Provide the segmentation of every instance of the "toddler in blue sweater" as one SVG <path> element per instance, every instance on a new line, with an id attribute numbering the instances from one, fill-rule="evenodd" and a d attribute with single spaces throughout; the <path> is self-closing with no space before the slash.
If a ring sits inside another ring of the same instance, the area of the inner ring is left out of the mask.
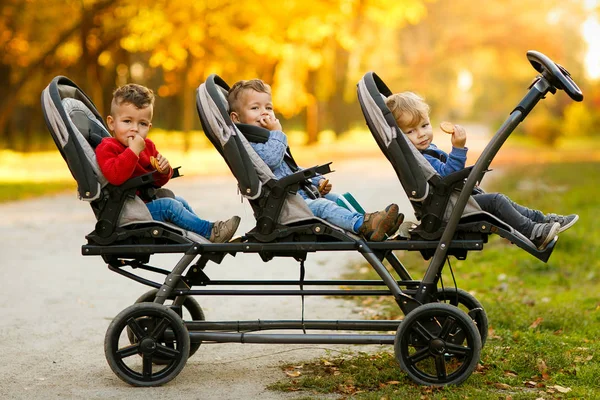
<path id="1" fill-rule="evenodd" d="M 280 122 L 274 115 L 270 86 L 258 79 L 238 81 L 231 88 L 228 95 L 228 100 L 230 108 L 230 116 L 233 122 L 253 125 L 267 129 L 269 133 L 269 139 L 264 143 L 249 142 L 255 151 L 273 172 L 276 178 L 280 179 L 293 173 L 291 168 L 286 161 L 286 154 L 288 147 L 287 137 L 283 131 Z M 351 211 L 338 205 L 335 201 L 336 195 L 330 193 L 332 186 L 326 179 L 321 176 L 313 178 L 312 184 L 320 187 L 315 197 L 301 189 L 297 192 L 303 197 L 312 213 L 316 216 L 344 229 L 361 235 L 371 241 L 381 241 L 394 234 L 403 220 L 403 214 L 399 213 L 399 208 L 397 204 L 391 204 L 384 210 L 377 212 L 363 214 Z"/>
<path id="2" fill-rule="evenodd" d="M 468 148 L 465 147 L 467 138 L 464 127 L 446 122 L 442 123 L 442 129 L 452 134 L 452 149 L 450 153 L 446 153 L 433 144 L 433 131 L 429 117 L 430 108 L 423 98 L 412 92 L 404 92 L 390 95 L 386 100 L 386 104 L 392 113 L 399 127 L 412 143 L 424 156 L 442 178 L 465 167 Z M 505 222 L 517 231 L 529 238 L 539 250 L 543 250 L 557 234 L 571 227 L 580 218 L 575 214 L 565 216 L 554 214 L 545 214 L 538 210 L 533 210 L 515 203 L 506 196 L 499 193 L 486 193 L 479 191 L 473 197 L 482 210 L 494 215 Z"/>

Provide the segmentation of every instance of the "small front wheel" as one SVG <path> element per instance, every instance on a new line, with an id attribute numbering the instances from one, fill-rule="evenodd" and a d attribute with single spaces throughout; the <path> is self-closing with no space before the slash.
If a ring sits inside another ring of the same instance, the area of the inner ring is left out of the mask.
<path id="1" fill-rule="evenodd" d="M 166 306 L 154 303 L 144 302 L 130 306 L 117 315 L 109 326 L 105 338 L 105 354 L 108 364 L 116 375 L 128 384 L 135 386 L 160 386 L 170 381 L 178 375 L 185 365 L 190 351 L 190 337 L 183 320 L 172 310 Z M 134 343 L 129 342 L 128 331 L 132 332 L 135 338 Z M 163 361 L 164 365 L 158 365 L 154 362 L 155 358 Z M 170 346 L 164 344 L 169 342 Z"/>
<path id="2" fill-rule="evenodd" d="M 482 346 L 479 333 L 472 319 L 463 311 L 456 307 L 442 303 L 429 303 L 420 306 L 410 312 L 400 324 L 398 328 L 394 344 L 396 358 L 402 368 L 414 382 L 422 385 L 433 386 L 458 385 L 468 378 L 475 369 L 479 361 Z"/>

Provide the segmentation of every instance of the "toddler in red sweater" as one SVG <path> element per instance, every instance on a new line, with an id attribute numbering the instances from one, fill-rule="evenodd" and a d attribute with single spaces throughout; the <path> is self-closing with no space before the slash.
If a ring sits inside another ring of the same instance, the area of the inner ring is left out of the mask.
<path id="1" fill-rule="evenodd" d="M 174 173 L 168 160 L 158 152 L 154 144 L 147 136 L 152 124 L 154 97 L 152 90 L 138 84 L 128 84 L 117 88 L 113 94 L 110 114 L 107 118 L 107 124 L 114 137 L 103 139 L 96 149 L 96 156 L 100 169 L 110 184 L 120 185 L 129 179 L 154 171 L 155 184 L 160 187 L 166 184 Z M 153 219 L 172 223 L 182 228 L 196 233 L 216 243 L 227 242 L 232 238 L 240 223 L 240 217 L 234 216 L 226 221 L 217 221 L 213 223 L 198 217 L 184 198 L 175 195 L 175 198 L 167 197 L 155 199 L 146 203 Z"/>

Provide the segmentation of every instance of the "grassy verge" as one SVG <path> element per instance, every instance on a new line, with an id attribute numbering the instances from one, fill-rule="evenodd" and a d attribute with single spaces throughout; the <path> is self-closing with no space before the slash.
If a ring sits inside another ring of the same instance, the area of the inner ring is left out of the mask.
<path id="1" fill-rule="evenodd" d="M 48 195 L 51 194 L 59 193 L 70 190 L 74 193 L 76 187 L 75 183 L 65 182 L 46 182 L 42 183 L 38 182 L 20 182 L 16 183 L 10 182 L 0 182 L 0 203 L 4 202 L 20 200 Z"/>
<path id="2" fill-rule="evenodd" d="M 452 261 L 458 286 L 476 296 L 486 309 L 490 325 L 488 341 L 482 352 L 480 364 L 476 372 L 460 386 L 435 389 L 416 386 L 400 369 L 391 350 L 373 354 L 358 354 L 330 357 L 301 365 L 290 365 L 283 367 L 287 377 L 271 387 L 277 390 L 306 392 L 308 398 L 319 397 L 327 393 L 335 398 L 378 399 L 406 398 L 411 399 L 564 399 L 571 398 L 584 399 L 600 398 L 600 341 L 597 336 L 600 331 L 600 231 L 597 224 L 598 196 L 600 192 L 596 178 L 600 173 L 600 163 L 579 163 L 520 167 L 508 171 L 488 189 L 505 193 L 518 203 L 549 212 L 564 214 L 574 212 L 579 214 L 581 219 L 573 228 L 563 233 L 549 262 L 542 263 L 499 237 L 493 237 L 482 252 L 472 252 L 464 262 Z M 386 297 L 355 299 L 365 307 L 365 314 L 375 318 L 398 318 L 402 315 L 397 306 Z M 416 279 L 421 278 L 427 265 L 417 252 L 397 254 Z M 366 265 L 356 265 L 352 277 L 376 279 L 372 269 Z M 450 272 L 445 268 L 443 280 L 446 286 L 453 286 Z"/>

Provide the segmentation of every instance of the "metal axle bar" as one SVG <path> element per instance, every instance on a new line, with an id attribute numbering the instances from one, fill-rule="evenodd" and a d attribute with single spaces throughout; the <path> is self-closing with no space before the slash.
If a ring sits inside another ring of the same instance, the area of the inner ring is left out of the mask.
<path id="1" fill-rule="evenodd" d="M 280 344 L 371 344 L 390 345 L 394 343 L 395 335 L 374 335 L 352 334 L 262 334 L 228 333 L 198 332 L 190 332 L 190 338 L 192 342 L 240 343 Z M 167 336 L 169 332 L 165 332 L 165 337 L 167 340 L 174 339 Z"/>
<path id="2" fill-rule="evenodd" d="M 186 326 L 189 331 L 235 331 L 239 332 L 248 331 L 274 330 L 293 329 L 326 330 L 374 331 L 396 331 L 401 322 L 397 320 L 295 320 L 247 320 L 245 321 L 186 321 Z"/>

